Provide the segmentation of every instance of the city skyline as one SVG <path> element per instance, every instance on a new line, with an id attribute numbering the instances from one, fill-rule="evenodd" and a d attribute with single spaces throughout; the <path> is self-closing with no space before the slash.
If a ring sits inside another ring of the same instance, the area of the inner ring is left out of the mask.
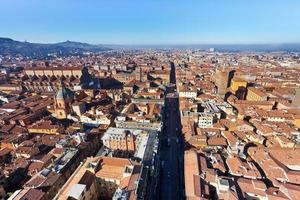
<path id="1" fill-rule="evenodd" d="M 1 2 L 0 15 L 1 19 L 0 26 L 5 27 L 0 30 L 0 37 L 8 37 L 16 40 L 43 43 L 54 43 L 68 40 L 98 44 L 145 45 L 218 44 L 266 44 L 299 43 L 300 28 L 295 25 L 300 17 L 298 10 L 300 3 L 294 0 L 283 1 L 254 1 L 248 2 L 234 1 L 226 2 L 218 0 L 212 1 L 153 1 L 149 2 L 131 1 L 91 1 L 87 3 L 83 1 L 72 2 L 68 1 L 41 1 L 32 0 L 24 2 L 19 0 L 11 1 L 5 0 Z"/>
<path id="2" fill-rule="evenodd" d="M 0 199 L 19 200 L 188 200 L 300 200 L 300 25 L 300 0 L 251 0 L 108 0 L 1 0 L 0 8 Z"/>

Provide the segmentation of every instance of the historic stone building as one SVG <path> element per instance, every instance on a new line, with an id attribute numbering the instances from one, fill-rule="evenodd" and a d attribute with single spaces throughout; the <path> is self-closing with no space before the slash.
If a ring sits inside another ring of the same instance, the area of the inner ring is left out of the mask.
<path id="1" fill-rule="evenodd" d="M 98 80 L 94 77 L 89 74 L 87 67 L 31 67 L 24 69 L 24 75 L 22 79 L 22 85 L 28 90 L 37 92 L 48 93 L 52 93 L 57 92 L 60 86 L 60 81 L 69 88 L 76 90 L 90 88 L 101 88 Z"/>
<path id="2" fill-rule="evenodd" d="M 61 87 L 56 94 L 54 99 L 55 101 L 55 105 L 54 103 L 55 109 L 56 118 L 61 119 L 66 119 L 68 114 L 70 114 L 72 109 L 72 103 L 74 100 L 74 93 L 70 90 L 67 88 L 63 86 L 61 86 Z"/>

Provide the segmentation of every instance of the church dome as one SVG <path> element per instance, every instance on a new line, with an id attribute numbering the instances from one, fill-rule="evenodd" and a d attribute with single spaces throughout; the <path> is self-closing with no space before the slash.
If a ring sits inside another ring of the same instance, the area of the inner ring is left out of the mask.
<path id="1" fill-rule="evenodd" d="M 55 96 L 57 100 L 70 100 L 74 99 L 74 94 L 70 89 L 66 88 L 62 87 L 64 88 L 59 89 L 56 94 L 56 96 Z"/>

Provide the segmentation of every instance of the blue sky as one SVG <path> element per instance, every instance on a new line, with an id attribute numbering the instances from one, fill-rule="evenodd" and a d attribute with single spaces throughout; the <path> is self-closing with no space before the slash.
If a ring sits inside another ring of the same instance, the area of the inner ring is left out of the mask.
<path id="1" fill-rule="evenodd" d="M 9 37 L 17 40 L 35 42 L 55 42 L 68 40 L 86 42 L 97 44 L 204 44 L 226 44 L 275 43 L 285 43 L 300 42 L 300 0 L 0 0 L 0 37 Z"/>

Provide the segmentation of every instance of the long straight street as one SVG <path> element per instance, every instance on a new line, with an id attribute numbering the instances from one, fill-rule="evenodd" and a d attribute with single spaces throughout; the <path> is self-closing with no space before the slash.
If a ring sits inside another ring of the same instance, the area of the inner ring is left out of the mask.
<path id="1" fill-rule="evenodd" d="M 183 190 L 183 146 L 182 137 L 180 131 L 181 127 L 180 126 L 179 101 L 177 96 L 175 93 L 176 86 L 171 85 L 167 88 L 167 92 L 165 100 L 165 110 L 164 127 L 161 138 L 162 142 L 161 149 L 161 173 L 160 182 L 161 180 L 160 189 L 160 199 L 165 200 L 184 199 Z M 170 84 L 176 84 L 175 73 L 175 67 L 173 63 L 171 63 Z"/>

